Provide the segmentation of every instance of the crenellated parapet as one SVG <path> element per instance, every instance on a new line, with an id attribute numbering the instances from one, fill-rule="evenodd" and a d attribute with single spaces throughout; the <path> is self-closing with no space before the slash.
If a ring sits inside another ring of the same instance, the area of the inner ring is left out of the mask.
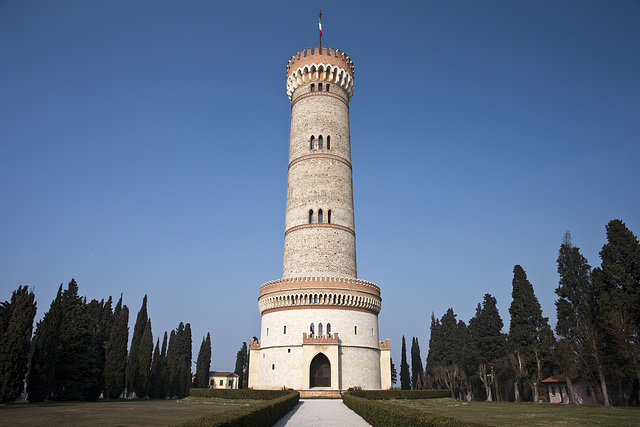
<path id="1" fill-rule="evenodd" d="M 321 48 L 316 47 L 304 49 L 292 56 L 287 65 L 287 95 L 291 101 L 293 93 L 296 89 L 304 84 L 311 82 L 324 82 L 336 85 L 345 90 L 349 101 L 353 95 L 354 89 L 353 76 L 354 78 L 354 67 L 353 62 L 349 56 L 339 50 L 325 47 Z M 319 95 L 323 92 L 317 92 Z"/>
<path id="2" fill-rule="evenodd" d="M 381 303 L 380 290 L 378 286 L 370 282 L 358 279 L 317 277 L 302 277 L 282 279 L 269 282 L 261 286 L 258 303 L 261 314 L 269 311 L 299 309 L 326 308 L 365 311 L 377 314 L 381 311 Z"/>

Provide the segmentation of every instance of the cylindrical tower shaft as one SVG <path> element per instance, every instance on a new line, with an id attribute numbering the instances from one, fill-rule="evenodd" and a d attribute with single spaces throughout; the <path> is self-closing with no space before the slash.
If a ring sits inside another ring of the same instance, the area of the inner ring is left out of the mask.
<path id="1" fill-rule="evenodd" d="M 291 124 L 283 274 L 283 278 L 300 277 L 332 277 L 357 278 L 351 159 L 350 151 L 349 104 L 353 91 L 353 64 L 349 57 L 339 51 L 315 48 L 304 50 L 292 57 L 287 68 L 288 76 L 287 88 L 291 103 Z"/>

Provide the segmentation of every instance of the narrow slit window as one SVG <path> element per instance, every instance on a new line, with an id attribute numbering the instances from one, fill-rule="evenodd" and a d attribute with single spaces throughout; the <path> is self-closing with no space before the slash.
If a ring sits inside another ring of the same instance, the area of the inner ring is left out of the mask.
<path id="1" fill-rule="evenodd" d="M 330 148 L 330 136 L 327 136 L 326 141 L 326 147 L 328 151 Z"/>
<path id="2" fill-rule="evenodd" d="M 286 325 L 284 325 L 283 335 L 284 334 L 286 334 Z"/>
<path id="3" fill-rule="evenodd" d="M 315 146 L 315 137 L 313 136 L 311 136 L 310 141 L 310 149 L 313 150 Z"/>
<path id="4" fill-rule="evenodd" d="M 330 210 L 328 210 L 327 215 L 327 223 L 329 223 L 330 225 L 332 218 L 332 211 Z"/>
<path id="5" fill-rule="evenodd" d="M 318 149 L 323 149 L 323 138 L 321 134 L 318 138 Z"/>
<path id="6" fill-rule="evenodd" d="M 354 326 L 354 335 L 357 335 L 357 326 Z"/>
<path id="7" fill-rule="evenodd" d="M 313 222 L 313 210 L 309 210 L 309 224 L 312 224 Z"/>
<path id="8" fill-rule="evenodd" d="M 318 223 L 323 223 L 323 212 L 321 208 L 318 212 Z"/>

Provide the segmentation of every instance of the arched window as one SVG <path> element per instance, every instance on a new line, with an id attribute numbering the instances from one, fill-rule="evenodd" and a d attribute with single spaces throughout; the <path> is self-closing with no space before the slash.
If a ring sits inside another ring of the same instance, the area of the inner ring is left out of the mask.
<path id="1" fill-rule="evenodd" d="M 321 208 L 318 212 L 318 223 L 323 223 L 323 212 Z"/>
<path id="2" fill-rule="evenodd" d="M 315 137 L 313 136 L 311 136 L 310 141 L 310 149 L 313 150 L 315 145 Z"/>
<path id="3" fill-rule="evenodd" d="M 328 218 L 327 223 L 329 223 L 330 225 L 331 221 L 331 210 L 328 210 L 328 216 L 327 220 Z"/>
<path id="4" fill-rule="evenodd" d="M 323 149 L 323 138 L 321 134 L 318 138 L 318 149 Z"/>
<path id="5" fill-rule="evenodd" d="M 330 148 L 330 136 L 327 136 L 326 143 L 326 147 L 328 151 Z"/>
<path id="6" fill-rule="evenodd" d="M 318 304 L 318 296 L 316 293 L 314 296 L 314 300 L 313 302 L 314 304 Z"/>
<path id="7" fill-rule="evenodd" d="M 309 210 L 309 224 L 313 223 L 313 210 Z"/>
<path id="8" fill-rule="evenodd" d="M 318 328 L 318 336 L 322 336 L 323 334 L 323 327 L 322 323 L 319 323 Z"/>
<path id="9" fill-rule="evenodd" d="M 327 335 L 331 336 L 331 327 L 330 323 L 327 323 L 326 327 L 326 331 Z"/>
<path id="10" fill-rule="evenodd" d="M 313 336 L 314 334 L 315 328 L 314 330 L 314 325 L 312 322 L 310 325 L 310 336 Z"/>

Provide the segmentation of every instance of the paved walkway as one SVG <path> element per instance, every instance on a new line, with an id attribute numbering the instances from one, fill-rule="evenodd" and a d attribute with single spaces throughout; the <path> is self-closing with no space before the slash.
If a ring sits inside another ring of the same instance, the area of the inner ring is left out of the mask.
<path id="1" fill-rule="evenodd" d="M 370 426 L 368 423 L 344 404 L 341 399 L 301 399 L 299 403 L 284 417 L 275 424 L 275 427 L 319 426 L 336 427 L 361 427 Z"/>

